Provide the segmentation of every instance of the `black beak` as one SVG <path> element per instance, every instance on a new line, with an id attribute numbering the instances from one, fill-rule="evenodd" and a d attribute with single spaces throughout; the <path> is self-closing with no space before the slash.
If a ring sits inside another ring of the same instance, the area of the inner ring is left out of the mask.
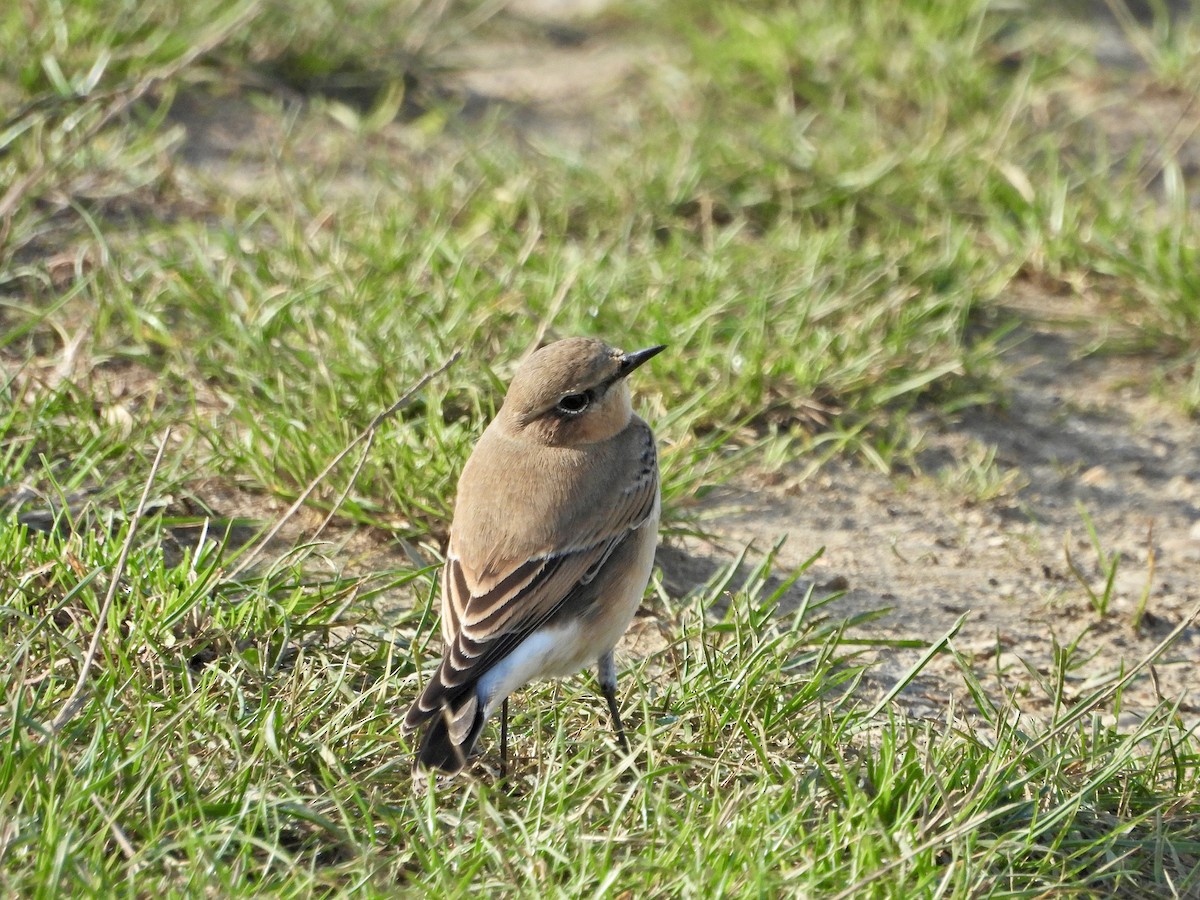
<path id="1" fill-rule="evenodd" d="M 660 345 L 624 354 L 619 362 L 618 378 L 624 378 L 644 363 L 665 349 L 668 345 Z"/>

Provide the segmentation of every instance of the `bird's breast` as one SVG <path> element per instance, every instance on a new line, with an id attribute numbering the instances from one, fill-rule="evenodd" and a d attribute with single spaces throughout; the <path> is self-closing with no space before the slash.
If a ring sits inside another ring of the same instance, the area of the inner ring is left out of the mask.
<path id="1" fill-rule="evenodd" d="M 504 433 L 493 423 L 480 439 L 460 478 L 452 534 L 453 550 L 467 569 L 485 577 L 487 572 L 530 559 L 552 555 L 595 532 L 597 523 L 602 524 L 607 511 L 621 501 L 623 492 L 637 483 L 639 478 L 656 477 L 653 437 L 643 421 L 635 417 L 625 431 L 609 441 L 577 448 L 551 447 L 525 442 Z"/>

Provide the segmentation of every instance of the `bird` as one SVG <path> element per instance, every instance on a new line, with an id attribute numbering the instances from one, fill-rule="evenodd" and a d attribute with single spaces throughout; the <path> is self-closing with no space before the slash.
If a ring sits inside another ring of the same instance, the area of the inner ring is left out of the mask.
<path id="1" fill-rule="evenodd" d="M 594 663 L 620 746 L 629 751 L 616 695 L 617 677 L 613 651 L 640 606 L 653 568 L 661 506 L 657 450 L 652 428 L 633 411 L 628 376 L 664 349 L 665 344 L 627 353 L 596 339 L 577 337 L 556 341 L 533 352 L 516 370 L 500 408 L 476 444 L 460 476 L 441 583 L 443 658 L 405 715 L 402 731 L 409 735 L 424 727 L 415 763 L 450 775 L 463 769 L 491 715 L 502 705 L 500 774 L 507 774 L 507 705 L 509 694 L 534 680 L 567 677 Z"/>

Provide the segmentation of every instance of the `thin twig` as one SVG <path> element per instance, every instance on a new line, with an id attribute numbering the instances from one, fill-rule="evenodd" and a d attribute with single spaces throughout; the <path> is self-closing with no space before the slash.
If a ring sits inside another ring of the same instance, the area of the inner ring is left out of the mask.
<path id="1" fill-rule="evenodd" d="M 96 794 L 92 792 L 90 800 L 103 817 L 111 832 L 114 840 L 128 861 L 134 860 L 137 854 L 125 831 L 121 827 L 109 811 L 104 806 Z"/>
<path id="2" fill-rule="evenodd" d="M 367 438 L 361 454 L 341 493 L 330 508 L 325 517 L 310 537 L 310 542 L 315 542 L 329 525 L 346 499 L 363 468 L 372 448 L 376 431 L 372 431 Z"/>
<path id="3" fill-rule="evenodd" d="M 89 676 L 99 649 L 99 645 L 118 586 L 122 579 L 132 549 L 138 526 L 143 515 L 156 476 L 162 461 L 171 433 L 169 426 L 164 432 L 156 455 L 137 506 L 129 524 L 128 530 L 115 568 L 111 576 L 107 591 L 99 609 L 93 635 L 71 695 L 50 725 L 50 732 L 57 734 L 73 719 L 83 704 L 83 696 Z"/>
<path id="4" fill-rule="evenodd" d="M 413 397 L 430 381 L 450 368 L 461 357 L 462 349 L 457 349 L 436 369 L 426 373 L 390 407 L 376 416 L 369 425 L 349 442 L 322 470 L 306 487 L 276 523 L 236 564 L 227 577 L 233 579 L 246 570 L 278 534 L 284 526 L 307 501 L 313 492 L 337 465 L 361 442 L 368 439 L 373 440 L 375 433 L 384 422 L 412 401 Z M 318 534 L 323 530 L 328 522 L 329 518 L 318 528 Z M 348 486 L 339 501 L 338 506 L 350 490 Z"/>

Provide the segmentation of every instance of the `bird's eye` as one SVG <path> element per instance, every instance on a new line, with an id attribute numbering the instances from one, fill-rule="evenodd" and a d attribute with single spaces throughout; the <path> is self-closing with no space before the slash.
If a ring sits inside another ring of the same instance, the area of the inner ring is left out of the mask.
<path id="1" fill-rule="evenodd" d="M 590 396 L 586 393 L 571 393 L 563 396 L 559 401 L 556 408 L 561 413 L 569 415 L 576 415 L 586 410 L 590 403 Z"/>

